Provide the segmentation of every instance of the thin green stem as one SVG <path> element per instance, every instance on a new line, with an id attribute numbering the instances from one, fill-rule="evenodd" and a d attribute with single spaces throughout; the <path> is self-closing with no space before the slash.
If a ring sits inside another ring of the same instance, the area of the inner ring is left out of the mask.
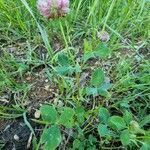
<path id="1" fill-rule="evenodd" d="M 114 7 L 116 0 L 112 0 L 112 2 L 110 6 L 106 17 L 105 20 L 102 31 L 105 31 L 106 25 L 112 11 Z"/>
<path id="2" fill-rule="evenodd" d="M 62 34 L 65 44 L 66 47 L 69 47 L 68 44 L 65 34 L 61 21 L 59 21 L 60 27 Z"/>

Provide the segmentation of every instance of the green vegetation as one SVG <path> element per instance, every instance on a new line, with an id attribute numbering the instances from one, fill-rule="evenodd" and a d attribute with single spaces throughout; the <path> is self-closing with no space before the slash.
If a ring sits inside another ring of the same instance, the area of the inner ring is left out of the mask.
<path id="1" fill-rule="evenodd" d="M 0 149 L 5 149 L 9 141 L 4 138 L 5 131 L 8 129 L 8 125 L 2 128 L 6 122 L 15 122 L 22 120 L 31 133 L 25 142 L 25 147 L 29 147 L 34 150 L 52 150 L 57 149 L 72 150 L 127 149 L 136 150 L 134 149 L 146 150 L 150 150 L 150 117 L 149 113 L 150 109 L 150 65 L 149 56 L 150 19 L 149 15 L 150 1 L 146 0 L 70 0 L 70 12 L 66 17 L 50 20 L 43 18 L 36 9 L 36 0 L 16 0 L 12 1 L 8 0 L 0 0 L 0 106 Z M 97 36 L 99 31 L 107 31 L 110 37 L 109 41 L 105 42 L 101 41 Z M 13 139 L 15 147 L 19 149 Z M 21 130 L 18 135 L 21 139 Z"/>

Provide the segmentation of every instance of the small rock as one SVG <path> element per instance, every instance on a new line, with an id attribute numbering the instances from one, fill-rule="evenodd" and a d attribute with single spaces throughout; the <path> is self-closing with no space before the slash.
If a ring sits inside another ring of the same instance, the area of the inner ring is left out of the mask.
<path id="1" fill-rule="evenodd" d="M 48 80 L 48 79 L 46 79 L 45 81 L 47 84 Z"/>
<path id="2" fill-rule="evenodd" d="M 27 79 L 25 80 L 30 81 L 32 79 L 31 76 L 29 76 L 25 78 Z"/>
<path id="3" fill-rule="evenodd" d="M 39 110 L 36 110 L 34 114 L 34 117 L 37 119 L 39 119 L 41 114 Z"/>
<path id="4" fill-rule="evenodd" d="M 18 141 L 19 141 L 19 136 L 15 134 L 14 137 L 15 140 Z"/>
<path id="5" fill-rule="evenodd" d="M 45 88 L 46 92 L 47 91 L 51 90 L 49 89 L 50 87 L 50 85 L 46 85 Z"/>

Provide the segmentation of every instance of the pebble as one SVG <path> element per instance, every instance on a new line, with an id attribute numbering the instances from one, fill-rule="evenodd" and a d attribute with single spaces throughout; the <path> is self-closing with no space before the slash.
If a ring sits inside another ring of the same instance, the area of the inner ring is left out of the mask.
<path id="1" fill-rule="evenodd" d="M 14 137 L 15 140 L 18 141 L 19 141 L 19 136 L 15 134 Z"/>
<path id="2" fill-rule="evenodd" d="M 41 114 L 39 110 L 36 110 L 34 114 L 34 117 L 37 119 L 39 119 Z"/>

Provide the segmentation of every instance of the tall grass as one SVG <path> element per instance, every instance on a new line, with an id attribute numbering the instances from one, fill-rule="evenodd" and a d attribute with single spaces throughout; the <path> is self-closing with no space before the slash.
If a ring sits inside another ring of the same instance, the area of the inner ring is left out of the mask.
<path id="1" fill-rule="evenodd" d="M 27 0 L 21 0 L 21 1 L 29 12 L 35 21 L 37 25 L 37 29 L 38 28 L 41 35 L 43 41 L 47 50 L 50 57 L 51 58 L 52 58 L 53 52 L 51 47 L 49 43 L 48 36 L 45 30 L 46 29 L 43 29 L 41 25 L 40 25 L 32 11 L 32 9 L 31 9 L 26 1 Z"/>
<path id="2" fill-rule="evenodd" d="M 87 120 L 82 125 L 85 136 L 80 138 L 85 138 L 89 132 L 99 138 L 97 131 L 97 118 L 97 110 L 100 104 L 109 108 L 112 115 L 116 114 L 116 109 L 119 116 L 124 110 L 128 110 L 133 113 L 135 120 L 138 120 L 141 127 L 148 124 L 146 120 L 150 116 L 147 116 L 149 108 L 149 63 L 148 57 L 149 41 L 150 32 L 149 28 L 150 22 L 149 14 L 150 2 L 145 0 L 70 0 L 70 12 L 66 17 L 53 20 L 48 20 L 42 17 L 37 10 L 36 5 L 36 0 L 0 0 L 0 98 L 5 93 L 12 93 L 16 96 L 13 100 L 13 104 L 9 104 L 12 108 L 1 106 L 0 111 L 1 118 L 15 118 L 23 115 L 25 121 L 33 134 L 33 130 L 27 119 L 26 113 L 27 101 L 31 100 L 29 92 L 34 92 L 30 89 L 37 84 L 29 83 L 30 77 L 40 77 L 32 82 L 40 82 L 42 76 L 46 77 L 49 81 L 43 79 L 43 83 L 51 83 L 54 88 L 55 100 L 62 100 L 63 104 L 75 107 L 79 105 L 88 109 L 85 116 Z M 101 97 L 95 98 L 84 97 L 85 90 L 80 87 L 80 75 L 82 76 L 82 69 L 89 73 L 85 80 L 87 86 L 93 67 L 103 66 L 108 78 L 112 84 L 110 95 L 106 98 Z M 109 42 L 105 43 L 112 52 L 112 56 L 107 59 L 90 61 L 89 64 L 82 64 L 81 56 L 84 51 L 92 51 L 96 45 L 102 44 L 100 40 L 97 36 L 97 31 L 107 31 L 110 36 Z M 61 72 L 66 71 L 69 67 L 77 71 L 71 76 L 65 76 L 57 75 L 57 71 Z M 115 140 L 109 138 L 104 140 L 100 136 L 101 143 L 99 143 L 100 146 L 107 145 L 110 139 L 112 147 L 118 144 Z M 39 55 L 38 50 L 44 51 L 42 55 L 46 53 L 46 59 L 42 59 Z M 24 55 L 20 57 L 15 53 L 18 51 Z M 113 133 L 119 139 L 118 131 Z M 89 135 L 88 144 L 92 141 Z M 34 71 L 35 67 L 41 71 Z M 77 128 L 79 134 L 82 130 Z M 58 44 L 57 51 L 54 51 Z M 59 65 L 56 58 L 59 58 Z M 62 60 L 65 65 L 61 65 Z M 50 87 L 44 85 L 44 88 Z M 13 114 L 6 112 L 15 112 Z M 76 91 L 76 84 L 78 89 Z M 8 52 L 12 50 L 14 52 Z M 92 102 L 92 105 L 88 106 Z"/>
<path id="3" fill-rule="evenodd" d="M 102 29 L 105 25 L 107 30 L 111 33 L 111 32 L 107 26 L 111 28 L 120 34 L 125 38 L 129 38 L 132 39 L 133 43 L 136 42 L 134 39 L 139 36 L 146 39 L 148 35 L 149 19 L 148 15 L 149 1 L 145 2 L 144 0 L 140 0 L 135 2 L 131 0 L 127 1 L 125 0 L 121 1 L 117 1 L 114 3 L 114 1 L 101 1 L 96 0 L 84 1 L 74 0 L 76 1 L 71 1 L 71 12 L 66 18 L 60 19 L 61 23 L 61 27 L 58 20 L 52 20 L 48 21 L 40 16 L 36 9 L 36 3 L 32 0 L 27 3 L 25 0 L 21 1 L 7 1 L 1 0 L 0 3 L 1 14 L 0 16 L 1 22 L 0 28 L 1 32 L 5 30 L 12 30 L 7 33 L 15 36 L 15 33 L 21 36 L 28 39 L 37 35 L 37 21 L 39 21 L 39 27 L 41 30 L 41 24 L 43 24 L 42 31 L 43 32 L 42 37 L 47 33 L 50 38 L 50 42 L 52 42 L 51 35 L 53 35 L 54 30 L 58 37 L 65 36 L 71 36 L 65 38 L 64 41 L 66 43 L 65 39 L 71 39 L 66 41 L 71 45 L 70 41 L 80 39 L 81 35 L 83 37 L 85 34 L 90 37 L 92 36 L 96 36 L 95 32 Z M 116 38 L 118 41 L 118 37 L 112 33 L 111 41 L 116 44 Z M 62 28 L 66 28 L 67 23 L 68 33 L 62 34 Z M 26 10 L 28 5 L 28 10 L 34 14 L 34 19 Z M 44 40 L 47 48 L 50 49 L 47 42 Z M 110 10 L 112 5 L 111 4 L 115 4 L 113 10 Z M 111 11 L 110 15 L 106 15 L 110 12 Z M 12 32 L 15 30 L 16 33 Z M 97 37 L 92 37 L 95 38 Z"/>

